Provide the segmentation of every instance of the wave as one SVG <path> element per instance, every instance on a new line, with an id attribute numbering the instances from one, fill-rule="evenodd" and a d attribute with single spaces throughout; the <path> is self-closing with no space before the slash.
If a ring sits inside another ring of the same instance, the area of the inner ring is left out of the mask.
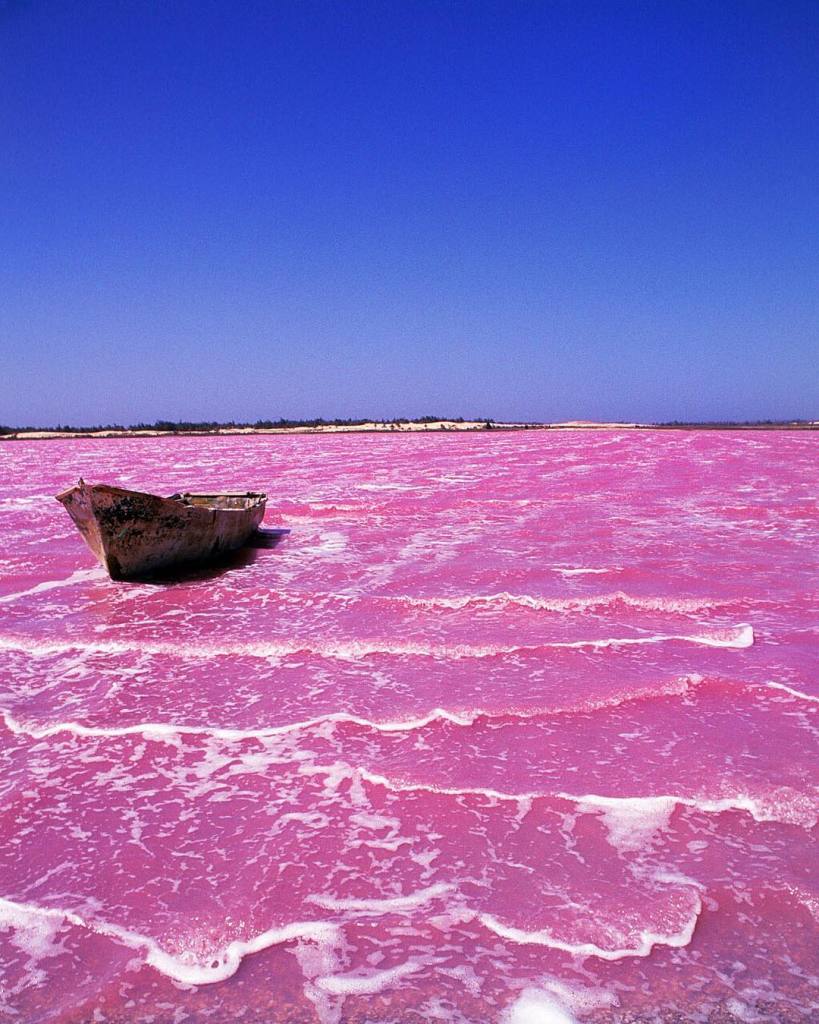
<path id="1" fill-rule="evenodd" d="M 686 806 L 703 813 L 747 812 L 758 822 L 777 822 L 811 828 L 817 823 L 817 806 L 809 797 L 789 791 L 778 795 L 785 797 L 785 803 L 746 794 L 712 797 L 695 797 L 672 794 L 636 797 L 616 797 L 593 794 L 533 791 L 506 792 L 495 788 L 475 786 L 455 787 L 427 783 L 399 781 L 362 767 L 355 767 L 342 762 L 329 766 L 310 764 L 298 756 L 303 774 L 327 774 L 356 775 L 368 782 L 395 792 L 421 791 L 457 797 L 476 797 L 524 805 L 535 800 L 560 800 L 577 805 L 584 812 L 599 812 L 606 818 L 613 836 L 621 837 L 638 829 L 636 819 L 649 816 L 669 818 L 675 807 Z M 332 723 L 351 724 L 383 732 L 403 732 L 418 729 L 439 720 L 461 726 L 470 726 L 479 718 L 530 718 L 550 714 L 573 713 L 577 708 L 556 708 L 523 712 L 505 712 L 499 715 L 482 712 L 460 715 L 438 708 L 420 718 L 378 723 L 358 716 L 336 713 L 286 725 L 257 729 L 241 729 L 189 726 L 164 723 L 138 723 L 129 726 L 93 727 L 67 721 L 37 728 L 21 723 L 6 709 L 0 709 L 0 716 L 12 734 L 40 739 L 64 733 L 89 738 L 115 738 L 138 735 L 146 739 L 161 741 L 187 735 L 234 742 L 269 738 Z M 583 706 L 582 711 L 608 709 L 632 701 L 684 695 L 705 681 L 701 677 L 682 677 L 670 686 L 600 701 L 594 708 Z"/>
<path id="2" fill-rule="evenodd" d="M 782 691 L 794 698 L 809 703 L 819 703 L 819 696 L 808 694 L 804 692 L 788 686 L 784 684 L 773 681 L 769 681 L 764 684 L 766 688 Z"/>
<path id="3" fill-rule="evenodd" d="M 66 578 L 52 581 L 44 581 L 24 590 L 0 596 L 0 603 L 10 603 L 24 597 L 70 586 L 83 582 L 94 581 L 99 581 L 107 579 L 102 569 L 97 568 L 76 571 Z"/>
<path id="4" fill-rule="evenodd" d="M 69 923 L 92 933 L 104 936 L 143 954 L 146 963 L 173 980 L 186 984 L 201 985 L 224 981 L 235 973 L 244 957 L 270 947 L 295 940 L 312 941 L 321 944 L 338 943 L 339 927 L 329 922 L 293 922 L 280 927 L 273 927 L 246 940 L 235 940 L 204 957 L 188 952 L 177 955 L 170 954 L 155 940 L 140 933 L 95 917 L 85 917 L 75 911 L 63 908 L 45 908 L 0 897 L 0 924 L 19 928 L 30 921 L 45 920 L 62 923 Z"/>
<path id="5" fill-rule="evenodd" d="M 405 896 L 399 896 L 362 899 L 332 897 L 324 894 L 307 896 L 308 901 L 328 910 L 383 914 L 404 912 L 416 908 L 453 891 L 455 886 L 445 883 L 437 883 L 426 888 Z"/>
<path id="6" fill-rule="evenodd" d="M 19 498 L 7 498 L 0 500 L 0 511 L 15 511 L 41 508 L 45 502 L 49 500 L 50 495 L 32 495 L 34 496 Z"/>
<path id="7" fill-rule="evenodd" d="M 415 973 L 429 965 L 422 961 L 411 960 L 394 967 L 370 972 L 365 974 L 334 974 L 316 978 L 314 983 L 318 988 L 331 995 L 342 996 L 375 994 L 382 991 L 400 979 Z"/>
<path id="8" fill-rule="evenodd" d="M 702 908 L 702 901 L 697 893 L 691 893 L 694 904 L 690 918 L 679 931 L 666 934 L 646 929 L 639 932 L 637 945 L 608 949 L 591 942 L 567 942 L 556 937 L 547 929 L 529 931 L 505 924 L 492 914 L 481 912 L 476 916 L 483 926 L 502 938 L 520 944 L 529 944 L 545 946 L 581 957 L 593 956 L 602 959 L 612 961 L 630 957 L 647 957 L 658 944 L 680 949 L 689 944 L 693 936 Z"/>
<path id="9" fill-rule="evenodd" d="M 558 613 L 573 612 L 620 605 L 643 610 L 685 614 L 736 603 L 728 599 L 704 598 L 674 598 L 633 596 L 621 591 L 606 594 L 572 598 L 549 598 L 505 592 L 483 595 L 463 595 L 451 597 L 415 597 L 407 595 L 391 596 L 386 600 L 404 603 L 412 606 L 458 610 L 469 606 L 492 607 L 520 606 L 532 609 Z"/>
<path id="10" fill-rule="evenodd" d="M 639 701 L 684 696 L 704 685 L 706 680 L 698 674 L 689 674 L 672 680 L 662 685 L 586 699 L 579 703 L 523 708 L 454 710 L 437 707 L 422 715 L 404 718 L 378 721 L 346 712 L 334 712 L 286 724 L 249 729 L 165 723 L 143 722 L 120 726 L 91 726 L 69 720 L 40 726 L 20 721 L 7 708 L 0 708 L 0 717 L 10 732 L 19 736 L 41 739 L 65 733 L 88 738 L 113 738 L 139 735 L 146 739 L 165 740 L 187 735 L 237 742 L 252 739 L 263 739 L 335 724 L 350 725 L 385 733 L 417 731 L 439 721 L 461 727 L 470 727 L 480 720 L 533 719 L 547 716 L 597 712 Z"/>
<path id="11" fill-rule="evenodd" d="M 770 822 L 797 825 L 809 830 L 814 827 L 819 819 L 819 807 L 814 799 L 797 791 L 780 789 L 764 796 L 755 796 L 745 793 L 716 797 L 692 797 L 676 795 L 664 795 L 644 797 L 611 797 L 592 794 L 580 795 L 557 793 L 558 797 L 573 801 L 582 812 L 600 813 L 607 825 L 612 844 L 621 849 L 635 848 L 630 844 L 648 832 L 652 833 L 667 823 L 674 809 L 683 806 L 708 814 L 735 811 L 748 813 L 759 823 Z"/>
<path id="12" fill-rule="evenodd" d="M 198 986 L 225 981 L 236 973 L 244 957 L 289 942 L 311 942 L 323 947 L 337 948 L 342 945 L 342 926 L 332 921 L 299 921 L 272 927 L 247 939 L 234 941 L 203 954 L 189 950 L 173 955 L 152 937 L 106 920 L 61 907 L 45 907 L 0 897 L 0 927 L 26 931 L 43 921 L 59 927 L 69 924 L 93 934 L 100 935 L 141 954 L 146 964 L 176 982 Z M 458 915 L 461 922 L 477 921 L 500 937 L 518 943 L 544 945 L 580 956 L 594 956 L 609 960 L 648 955 L 654 945 L 685 946 L 690 939 L 701 907 L 698 895 L 693 895 L 698 908 L 689 924 L 677 934 L 663 935 L 647 929 L 641 932 L 637 946 L 608 949 L 591 942 L 569 943 L 557 938 L 547 929 L 527 931 L 506 925 L 489 913 L 476 911 L 461 903 Z M 416 893 L 387 899 L 343 900 L 320 896 L 311 897 L 311 901 L 332 910 L 384 914 L 414 909 L 438 897 L 455 891 L 456 886 L 440 883 Z M 325 992 L 338 995 L 374 992 L 426 965 L 410 960 L 404 965 L 371 974 L 329 975 L 313 980 Z"/>
<path id="13" fill-rule="evenodd" d="M 620 567 L 604 568 L 568 567 L 554 567 L 553 571 L 565 576 L 592 574 L 605 574 L 620 571 Z"/>
<path id="14" fill-rule="evenodd" d="M 339 764 L 329 766 L 305 765 L 300 770 L 305 773 L 347 774 L 394 792 L 421 792 L 458 797 L 479 797 L 494 801 L 515 803 L 526 811 L 534 801 L 558 801 L 572 803 L 580 813 L 600 813 L 608 829 L 612 844 L 621 849 L 635 849 L 649 836 L 668 823 L 674 810 L 679 807 L 687 807 L 701 813 L 712 814 L 734 811 L 749 813 L 758 823 L 769 822 L 797 825 L 807 829 L 813 828 L 819 819 L 819 806 L 813 798 L 793 790 L 782 790 L 763 796 L 740 793 L 728 796 L 709 797 L 668 794 L 630 797 L 536 791 L 508 792 L 489 787 L 462 787 L 440 786 L 433 783 L 409 782 L 394 780 L 365 768 Z"/>
<path id="15" fill-rule="evenodd" d="M 244 957 L 276 945 L 292 942 L 311 942 L 325 948 L 341 946 L 342 930 L 337 923 L 326 921 L 299 921 L 268 929 L 245 940 L 235 940 L 204 955 L 190 951 L 172 955 L 154 939 L 141 933 L 93 916 L 87 916 L 72 909 L 43 907 L 0 897 L 0 928 L 31 931 L 32 925 L 47 922 L 58 927 L 68 924 L 110 939 L 141 954 L 145 963 L 176 982 L 198 986 L 225 981 L 237 971 Z M 385 988 L 396 981 L 428 965 L 414 960 L 395 967 L 369 973 L 333 974 L 313 978 L 313 983 L 329 995 L 372 994 Z M 316 896 L 310 901 L 335 910 L 361 911 L 383 914 L 410 910 L 454 890 L 454 886 L 441 883 L 403 897 L 365 900 L 347 900 Z"/>
<path id="16" fill-rule="evenodd" d="M 652 597 L 631 595 L 621 591 L 573 598 L 551 598 L 526 594 L 515 594 L 502 591 L 492 594 L 469 594 L 453 596 L 368 595 L 321 592 L 304 595 L 291 592 L 280 592 L 276 596 L 288 603 L 308 600 L 311 605 L 323 601 L 348 605 L 362 602 L 413 607 L 458 610 L 472 606 L 491 608 L 518 607 L 557 613 L 572 613 L 621 605 L 626 607 L 648 611 L 686 614 L 736 603 L 737 599 Z M 28 589 L 0 597 L 0 603 L 12 602 L 24 597 L 85 582 L 107 580 L 104 572 L 98 568 L 77 571 L 63 579 L 42 582 Z"/>
<path id="17" fill-rule="evenodd" d="M 604 649 L 614 647 L 651 645 L 669 642 L 682 642 L 715 648 L 744 649 L 754 645 L 754 634 L 752 626 L 744 624 L 697 634 L 659 634 L 648 636 L 544 642 L 526 645 L 491 645 L 400 643 L 385 640 L 357 641 L 275 641 L 238 644 L 217 644 L 187 645 L 149 641 L 97 640 L 33 641 L 24 637 L 0 636 L 0 650 L 14 651 L 39 656 L 52 656 L 80 651 L 90 654 L 152 654 L 185 659 L 210 659 L 221 656 L 247 657 L 263 659 L 276 659 L 296 655 L 314 655 L 325 659 L 358 661 L 371 656 L 424 657 L 445 660 L 475 659 L 537 652 L 548 649 Z"/>
<path id="18" fill-rule="evenodd" d="M 112 738 L 139 735 L 146 739 L 162 740 L 188 735 L 232 741 L 267 738 L 336 723 L 351 724 L 384 732 L 403 732 L 422 728 L 436 721 L 445 721 L 460 726 L 472 725 L 480 713 L 471 714 L 451 712 L 441 708 L 436 708 L 424 716 L 393 721 L 379 722 L 355 715 L 338 712 L 283 725 L 252 729 L 228 728 L 162 723 L 143 722 L 125 726 L 89 726 L 74 722 L 60 722 L 40 727 L 20 722 L 6 709 L 0 709 L 0 715 L 9 731 L 16 735 L 40 739 L 64 733 L 91 738 Z"/>

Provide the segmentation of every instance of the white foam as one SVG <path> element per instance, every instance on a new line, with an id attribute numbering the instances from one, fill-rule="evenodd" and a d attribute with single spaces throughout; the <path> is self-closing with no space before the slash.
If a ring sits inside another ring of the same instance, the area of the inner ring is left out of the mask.
<path id="1" fill-rule="evenodd" d="M 641 848 L 660 829 L 667 827 L 672 813 L 678 807 L 686 806 L 703 813 L 718 813 L 737 811 L 749 813 L 757 822 L 781 822 L 811 828 L 816 824 L 819 813 L 816 802 L 813 798 L 789 789 L 781 789 L 766 798 L 740 794 L 718 798 L 696 797 L 672 794 L 633 797 L 590 794 L 577 795 L 566 792 L 521 791 L 510 792 L 488 787 L 470 786 L 458 787 L 437 785 L 433 783 L 394 780 L 363 767 L 356 767 L 338 762 L 332 765 L 306 764 L 301 766 L 300 771 L 307 774 L 322 774 L 333 778 L 336 785 L 345 778 L 357 778 L 393 792 L 420 792 L 457 797 L 477 797 L 500 802 L 513 803 L 527 811 L 534 800 L 561 801 L 573 804 L 579 812 L 600 814 L 608 830 L 611 844 L 624 852 Z"/>
<path id="2" fill-rule="evenodd" d="M 681 949 L 691 941 L 702 907 L 700 897 L 694 893 L 695 909 L 690 919 L 680 931 L 672 934 L 663 934 L 647 929 L 640 930 L 637 945 L 612 949 L 607 949 L 591 942 L 567 942 L 554 936 L 549 929 L 527 930 L 506 925 L 493 915 L 485 912 L 478 913 L 477 918 L 484 927 L 503 938 L 516 943 L 544 946 L 572 954 L 579 957 L 591 957 L 612 961 L 630 957 L 647 957 L 657 944 Z"/>
<path id="3" fill-rule="evenodd" d="M 816 796 L 810 796 L 788 787 L 777 787 L 772 791 L 759 797 L 745 796 L 728 797 L 724 800 L 696 801 L 695 806 L 708 811 L 719 811 L 727 809 L 748 811 L 757 822 L 776 822 L 797 825 L 807 829 L 813 829 L 819 819 L 819 801 Z"/>
<path id="4" fill-rule="evenodd" d="M 339 933 L 334 925 L 322 922 L 294 922 L 281 927 L 271 928 L 245 941 L 234 940 L 221 950 L 216 952 L 212 960 L 207 963 L 196 961 L 190 962 L 183 958 L 169 955 L 156 943 L 141 936 L 137 936 L 140 945 L 147 945 L 148 951 L 146 962 L 167 976 L 181 982 L 198 985 L 222 981 L 233 975 L 246 955 L 256 953 L 272 946 L 295 940 L 321 942 L 336 942 Z"/>
<path id="5" fill-rule="evenodd" d="M 819 696 L 811 695 L 790 687 L 784 684 L 772 681 L 768 681 L 764 685 L 768 688 L 779 690 L 788 694 L 796 699 L 811 703 L 819 703 Z"/>
<path id="6" fill-rule="evenodd" d="M 0 596 L 0 603 L 9 603 L 27 596 L 74 585 L 91 580 L 101 581 L 108 578 L 100 567 L 96 567 L 92 569 L 77 570 L 68 577 L 58 580 L 41 582 L 26 590 Z"/>
<path id="7" fill-rule="evenodd" d="M 300 557 L 311 555 L 326 556 L 333 559 L 346 550 L 348 542 L 346 536 L 338 531 L 321 530 L 316 533 L 316 544 L 299 546 L 297 550 Z"/>
<path id="8" fill-rule="evenodd" d="M 272 946 L 295 940 L 312 941 L 318 943 L 337 943 L 340 932 L 335 925 L 327 922 L 293 922 L 283 926 L 271 928 L 246 940 L 235 940 L 205 957 L 188 951 L 175 955 L 169 953 L 154 939 L 110 922 L 91 917 L 86 917 L 65 908 L 45 908 L 0 898 L 0 923 L 7 919 L 16 927 L 24 926 L 26 922 L 41 920 L 61 923 L 65 922 L 111 939 L 143 954 L 145 962 L 169 978 L 185 984 L 200 985 L 224 981 L 235 973 L 244 957 Z"/>
<path id="9" fill-rule="evenodd" d="M 754 645 L 754 632 L 751 625 L 746 624 L 741 626 L 733 627 L 712 633 L 690 637 L 679 637 L 692 642 L 714 647 L 722 647 L 736 649 L 747 649 Z"/>
<path id="10" fill-rule="evenodd" d="M 484 606 L 519 606 L 537 610 L 562 613 L 582 611 L 619 604 L 644 610 L 673 613 L 688 613 L 731 603 L 727 600 L 686 598 L 636 597 L 621 591 L 606 594 L 572 598 L 545 598 L 532 595 L 504 592 L 482 595 L 462 595 L 451 597 L 432 597 L 394 596 L 386 599 L 420 607 L 443 608 L 457 610 L 473 605 Z"/>
<path id="11" fill-rule="evenodd" d="M 362 594 L 333 591 L 314 591 L 308 592 L 280 590 L 266 593 L 263 603 L 274 597 L 284 604 L 307 604 L 336 603 L 346 606 L 362 602 L 390 605 L 459 610 L 473 605 L 491 607 L 517 606 L 557 613 L 570 613 L 621 604 L 628 607 L 650 611 L 689 614 L 700 610 L 732 605 L 736 599 L 635 596 L 622 591 L 614 591 L 603 594 L 563 598 L 511 593 L 506 591 L 486 594 L 463 594 L 451 596 L 421 596 L 409 594 Z"/>
<path id="12" fill-rule="evenodd" d="M 89 726 L 76 722 L 66 721 L 40 726 L 21 722 L 7 709 L 0 708 L 0 715 L 9 731 L 17 735 L 39 739 L 64 733 L 93 738 L 112 738 L 137 735 L 149 740 L 173 742 L 182 735 L 198 736 L 238 742 L 248 739 L 263 739 L 279 735 L 338 724 L 348 724 L 387 733 L 414 731 L 440 721 L 467 728 L 480 719 L 515 718 L 523 720 L 542 716 L 601 710 L 644 699 L 682 696 L 705 681 L 699 674 L 691 674 L 676 679 L 660 688 L 613 695 L 578 706 L 500 710 L 476 709 L 455 711 L 437 707 L 426 714 L 412 718 L 378 721 L 344 712 L 337 712 L 276 726 L 249 729 L 143 722 L 125 726 Z"/>
<path id="13" fill-rule="evenodd" d="M 764 1024 L 765 1021 L 770 1019 L 767 1015 L 763 1016 L 757 1013 L 746 1003 L 735 997 L 727 999 L 725 1006 L 726 1010 L 736 1019 L 746 1024 Z"/>
<path id="14" fill-rule="evenodd" d="M 501 655 L 534 652 L 545 649 L 597 649 L 635 645 L 645 645 L 676 641 L 715 647 L 741 649 L 749 647 L 755 642 L 751 625 L 742 625 L 700 634 L 658 634 L 650 636 L 546 642 L 526 645 L 441 645 L 418 643 L 398 643 L 385 640 L 359 641 L 277 641 L 236 644 L 183 645 L 176 643 L 116 640 L 106 641 L 32 641 L 22 637 L 0 636 L 0 650 L 18 651 L 35 655 L 57 655 L 79 651 L 89 654 L 152 654 L 185 659 L 210 659 L 221 656 L 229 656 L 273 659 L 306 654 L 328 659 L 355 661 L 374 655 L 389 655 L 401 657 L 427 657 L 445 660 L 476 659 Z"/>
<path id="15" fill-rule="evenodd" d="M 22 498 L 7 498 L 0 500 L 0 510 L 5 511 L 15 511 L 31 509 L 42 508 L 44 501 L 48 500 L 49 495 L 33 495 L 33 496 Z"/>
<path id="16" fill-rule="evenodd" d="M 638 849 L 650 841 L 655 833 L 668 825 L 671 815 L 677 806 L 687 806 L 701 813 L 746 812 L 758 822 L 775 822 L 798 825 L 810 829 L 816 824 L 819 813 L 816 800 L 793 790 L 781 788 L 768 796 L 757 797 L 742 793 L 718 798 L 663 795 L 644 797 L 610 797 L 591 794 L 579 796 L 558 792 L 558 797 L 574 801 L 581 813 L 600 813 L 607 828 L 611 845 L 624 852 Z"/>
<path id="17" fill-rule="evenodd" d="M 748 624 L 719 630 L 709 633 L 692 635 L 680 634 L 659 634 L 647 637 L 609 638 L 598 640 L 548 643 L 541 646 L 573 648 L 592 647 L 600 649 L 615 646 L 644 645 L 675 641 L 684 642 L 712 647 L 736 649 L 746 649 L 754 644 L 753 628 Z"/>
<path id="18" fill-rule="evenodd" d="M 316 978 L 314 983 L 317 987 L 330 994 L 344 996 L 374 994 L 394 985 L 399 980 L 420 970 L 425 964 L 412 960 L 392 968 L 366 973 L 337 974 Z"/>
<path id="19" fill-rule="evenodd" d="M 585 1015 L 595 1010 L 606 1008 L 619 1005 L 619 1000 L 616 994 L 603 988 L 585 986 L 575 982 L 569 984 L 555 977 L 546 975 L 541 977 L 540 982 L 541 989 L 558 999 L 559 1004 L 576 1015 Z"/>
<path id="20" fill-rule="evenodd" d="M 634 797 L 615 797 L 592 794 L 577 795 L 560 791 L 552 793 L 537 791 L 508 792 L 488 787 L 451 787 L 432 784 L 396 781 L 364 768 L 353 769 L 365 780 L 397 792 L 421 791 L 458 797 L 473 796 L 525 806 L 533 800 L 561 800 L 574 804 L 581 813 L 601 813 L 608 830 L 611 844 L 624 852 L 640 848 L 659 830 L 667 826 L 675 807 L 686 806 L 703 813 L 748 812 L 758 823 L 773 821 L 813 828 L 819 816 L 816 800 L 792 790 L 782 790 L 773 795 L 781 799 L 755 797 L 745 794 L 714 798 L 692 797 L 674 794 Z"/>
<path id="21" fill-rule="evenodd" d="M 64 947 L 57 937 L 63 923 L 62 919 L 33 916 L 22 911 L 15 905 L 0 900 L 0 931 L 11 929 L 11 944 L 21 951 L 27 958 L 26 970 L 30 984 L 43 984 L 46 980 L 46 976 L 37 966 L 41 960 L 64 953 Z"/>
<path id="22" fill-rule="evenodd" d="M 329 714 L 282 725 L 255 729 L 222 728 L 179 724 L 143 722 L 125 726 L 89 726 L 70 721 L 53 723 L 46 726 L 35 726 L 22 723 L 7 710 L 0 708 L 0 714 L 10 732 L 39 739 L 67 732 L 80 737 L 111 738 L 138 735 L 151 740 L 166 740 L 185 735 L 201 736 L 229 741 L 241 741 L 249 739 L 261 739 L 336 723 L 353 724 L 383 732 L 401 732 L 419 729 L 436 721 L 445 721 L 461 726 L 470 726 L 474 721 L 476 715 L 452 712 L 436 707 L 426 715 L 409 719 L 379 722 L 341 712 Z"/>
<path id="23" fill-rule="evenodd" d="M 541 989 L 527 988 L 520 995 L 513 1005 L 507 1008 L 502 1018 L 503 1024 L 576 1024 L 575 1019 L 569 1012 L 556 1001 L 552 994 Z"/>
<path id="24" fill-rule="evenodd" d="M 0 717 L 12 734 L 39 739 L 64 733 L 91 738 L 112 738 L 137 735 L 149 740 L 172 742 L 185 735 L 239 742 L 249 739 L 263 739 L 295 732 L 345 723 L 385 733 L 415 731 L 439 721 L 467 728 L 481 718 L 494 719 L 516 718 L 524 720 L 543 716 L 595 711 L 620 706 L 631 701 L 682 696 L 705 681 L 702 676 L 691 674 L 677 679 L 659 688 L 613 695 L 578 706 L 500 710 L 476 709 L 455 711 L 437 707 L 424 715 L 412 718 L 377 721 L 345 712 L 337 712 L 276 726 L 248 729 L 165 723 L 142 722 L 121 726 L 89 726 L 78 722 L 66 721 L 40 726 L 22 722 L 7 709 L 0 708 Z"/>
<path id="25" fill-rule="evenodd" d="M 413 491 L 424 490 L 421 486 L 405 484 L 394 482 L 367 482 L 355 484 L 356 489 L 368 491 Z"/>
<path id="26" fill-rule="evenodd" d="M 792 882 L 785 882 L 782 887 L 785 891 L 806 909 L 807 909 L 817 924 L 819 924 L 819 895 Z"/>
<path id="27" fill-rule="evenodd" d="M 579 813 L 599 812 L 608 831 L 609 843 L 622 852 L 634 851 L 643 847 L 652 839 L 656 832 L 666 827 L 676 806 L 686 802 L 685 798 L 668 796 L 630 798 L 615 798 L 590 795 L 585 797 L 574 798 Z M 569 794 L 558 794 L 570 800 Z"/>
<path id="28" fill-rule="evenodd" d="M 614 568 L 584 567 L 552 567 L 554 571 L 564 576 L 568 576 L 590 574 L 607 574 L 618 570 Z"/>
<path id="29" fill-rule="evenodd" d="M 362 899 L 348 898 L 338 898 L 323 894 L 307 896 L 308 901 L 329 910 L 382 914 L 399 913 L 416 908 L 453 891 L 455 886 L 445 883 L 437 883 L 422 890 L 403 896 Z"/>
<path id="30" fill-rule="evenodd" d="M 547 798 L 549 794 L 534 792 L 510 793 L 488 787 L 458 787 L 440 786 L 430 783 L 399 782 L 364 768 L 349 769 L 371 784 L 382 786 L 394 792 L 422 792 L 459 797 L 464 796 L 476 796 L 499 801 L 513 802 L 519 804 L 538 798 Z M 321 766 L 311 766 L 310 770 L 321 770 Z"/>

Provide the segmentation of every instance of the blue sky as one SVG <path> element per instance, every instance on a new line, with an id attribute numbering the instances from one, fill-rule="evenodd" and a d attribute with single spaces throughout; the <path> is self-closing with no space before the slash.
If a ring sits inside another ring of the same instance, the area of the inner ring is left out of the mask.
<path id="1" fill-rule="evenodd" d="M 447 415 L 524 419 L 615 418 L 650 420 L 819 417 L 819 8 L 815 3 L 755 2 L 354 2 L 12 2 L 0 3 L 0 423 L 17 425 L 178 419 Z"/>

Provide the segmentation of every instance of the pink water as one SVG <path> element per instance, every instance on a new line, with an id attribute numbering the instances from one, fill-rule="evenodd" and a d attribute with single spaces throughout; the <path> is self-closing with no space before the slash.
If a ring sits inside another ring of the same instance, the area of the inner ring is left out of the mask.
<path id="1" fill-rule="evenodd" d="M 819 1020 L 819 915 L 817 682 L 817 451 L 815 434 L 550 432 L 497 435 L 231 437 L 6 443 L 0 452 L 0 1016 L 23 1022 L 423 1022 L 708 1021 L 778 1022 Z M 161 585 L 111 583 L 95 563 L 53 494 L 82 476 L 149 490 L 260 488 L 270 494 L 265 526 L 292 529 L 277 546 L 241 555 L 228 570 Z"/>

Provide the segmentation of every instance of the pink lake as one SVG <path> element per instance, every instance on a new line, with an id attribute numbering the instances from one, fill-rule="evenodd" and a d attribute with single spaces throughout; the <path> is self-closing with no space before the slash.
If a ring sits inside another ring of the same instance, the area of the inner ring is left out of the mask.
<path id="1" fill-rule="evenodd" d="M 819 483 L 816 434 L 777 432 L 525 432 L 451 435 L 246 437 L 6 442 L 0 449 L 0 1018 L 23 1022 L 240 1022 L 558 1024 L 568 1022 L 798 1022 L 819 1020 L 818 735 Z M 81 476 L 149 491 L 261 489 L 269 494 L 265 527 L 291 530 L 275 547 L 243 552 L 228 566 L 173 582 L 114 584 L 95 563 L 54 495 Z"/>

